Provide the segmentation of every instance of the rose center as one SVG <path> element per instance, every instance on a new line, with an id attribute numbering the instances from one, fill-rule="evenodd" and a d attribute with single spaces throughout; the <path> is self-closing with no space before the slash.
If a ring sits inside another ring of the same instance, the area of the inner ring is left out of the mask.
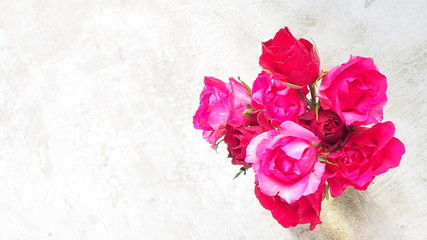
<path id="1" fill-rule="evenodd" d="M 329 135 L 333 134 L 340 125 L 340 122 L 336 119 L 331 119 L 333 120 L 328 120 L 323 127 L 324 136 L 325 135 Z"/>

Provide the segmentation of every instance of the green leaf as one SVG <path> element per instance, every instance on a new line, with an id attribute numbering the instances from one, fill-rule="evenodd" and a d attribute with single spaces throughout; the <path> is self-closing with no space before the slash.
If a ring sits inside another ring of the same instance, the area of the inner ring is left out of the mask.
<path id="1" fill-rule="evenodd" d="M 214 150 L 216 151 L 217 154 L 218 152 L 218 145 L 225 140 L 223 139 L 225 138 L 221 138 L 216 144 L 216 146 Z"/>
<path id="2" fill-rule="evenodd" d="M 249 121 L 251 118 L 251 114 L 255 111 L 252 109 L 246 109 L 243 111 L 243 115 L 247 117 Z"/>
<path id="3" fill-rule="evenodd" d="M 328 159 L 324 159 L 320 157 L 319 157 L 319 162 L 325 163 L 328 164 L 338 167 L 338 165 L 327 160 Z"/>
<path id="4" fill-rule="evenodd" d="M 240 170 L 234 177 L 233 180 L 240 176 L 240 174 L 244 171 Z"/>
<path id="5" fill-rule="evenodd" d="M 241 167 L 238 173 L 234 176 L 233 180 L 240 176 L 243 171 L 244 175 L 246 175 L 247 168 L 248 170 L 250 167 L 249 168 Z"/>
<path id="6" fill-rule="evenodd" d="M 289 87 L 293 89 L 300 89 L 303 87 L 301 86 L 287 82 L 281 82 L 287 85 Z"/>
<path id="7" fill-rule="evenodd" d="M 308 105 L 309 106 L 312 104 L 310 100 L 308 100 L 306 96 L 305 96 L 299 91 L 297 91 L 297 92 L 301 99 L 303 99 Z"/>
<path id="8" fill-rule="evenodd" d="M 271 75 L 273 75 L 273 73 L 271 71 L 261 67 L 263 69 L 261 70 Z"/>
<path id="9" fill-rule="evenodd" d="M 329 71 L 323 70 L 322 71 L 317 78 L 314 83 L 315 84 L 319 82 L 328 72 Z"/>
<path id="10" fill-rule="evenodd" d="M 252 94 L 252 90 L 251 89 L 245 82 L 240 79 L 240 77 L 238 77 L 239 82 L 242 83 L 242 84 L 247 90 L 250 94 Z"/>

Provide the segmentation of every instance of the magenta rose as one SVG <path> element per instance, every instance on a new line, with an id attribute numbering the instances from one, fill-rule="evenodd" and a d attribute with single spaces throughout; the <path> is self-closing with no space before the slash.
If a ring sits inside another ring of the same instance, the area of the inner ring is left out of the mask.
<path id="1" fill-rule="evenodd" d="M 372 181 L 374 177 L 386 172 L 391 168 L 396 168 L 399 164 L 402 156 L 405 152 L 405 148 L 402 142 L 394 137 L 395 128 L 392 122 L 376 123 L 372 128 L 358 127 L 351 134 L 346 141 L 344 145 L 339 151 L 330 153 L 326 159 L 333 164 L 327 164 L 327 175 L 332 197 L 340 196 L 348 186 L 352 186 L 356 189 L 361 190 L 366 190 L 369 185 Z"/>
<path id="2" fill-rule="evenodd" d="M 212 144 L 212 148 L 216 148 L 216 143 L 225 133 L 225 127 L 227 123 L 234 126 L 244 125 L 249 121 L 243 114 L 247 104 L 251 103 L 251 97 L 249 92 L 242 84 L 231 78 L 229 84 L 213 77 L 205 77 L 204 80 L 205 85 L 200 96 L 200 105 L 193 118 L 194 128 L 203 130 L 203 138 Z"/>
<path id="3" fill-rule="evenodd" d="M 263 132 L 263 128 L 260 126 L 242 126 L 234 128 L 230 124 L 226 128 L 226 133 L 223 141 L 227 144 L 227 148 L 229 152 L 229 156 L 232 158 L 232 164 L 241 165 L 245 164 L 246 153 L 246 149 L 249 143 L 254 137 Z"/>
<path id="4" fill-rule="evenodd" d="M 345 121 L 346 125 L 354 124 L 355 125 L 365 125 L 377 123 L 383 119 L 383 107 L 387 101 L 386 92 L 387 86 L 386 77 L 380 73 L 374 63 L 372 58 L 357 57 L 351 56 L 349 61 L 330 70 L 323 79 L 317 95 L 319 97 L 322 108 L 326 110 L 330 109 L 335 112 Z"/>
<path id="5" fill-rule="evenodd" d="M 253 164 L 253 169 L 256 174 L 256 179 L 263 194 L 270 196 L 274 196 L 278 195 L 288 203 L 292 204 L 302 197 L 316 192 L 321 183 L 321 179 L 326 166 L 318 161 L 316 150 L 312 144 L 319 142 L 318 138 L 311 132 L 294 122 L 286 121 L 280 125 L 279 132 L 274 130 L 263 133 L 252 139 L 247 148 L 247 153 L 245 162 Z"/>
<path id="6" fill-rule="evenodd" d="M 273 79 L 269 73 L 261 72 L 253 83 L 252 94 L 252 106 L 256 109 L 260 109 L 264 110 L 264 115 L 272 121 L 274 125 L 278 126 L 283 122 L 287 120 L 296 121 L 298 115 L 302 114 L 306 111 L 307 103 L 297 94 L 300 90 L 303 95 L 307 94 L 307 89 L 293 89 L 282 83 Z"/>
<path id="7" fill-rule="evenodd" d="M 298 117 L 299 123 L 313 132 L 321 141 L 326 143 L 332 145 L 345 138 L 348 132 L 348 129 L 345 124 L 340 118 L 337 114 L 330 110 L 325 110 L 319 109 L 316 117 L 315 109 L 313 109 L 308 112 Z"/>
<path id="8" fill-rule="evenodd" d="M 229 99 L 231 106 L 229 117 L 227 123 L 232 126 L 236 127 L 244 125 L 248 123 L 248 119 L 243 113 L 246 108 L 247 110 L 247 105 L 251 103 L 252 100 L 250 92 L 250 89 L 248 89 L 241 83 L 237 81 L 233 78 L 230 78 L 230 95 Z"/>
<path id="9" fill-rule="evenodd" d="M 319 58 L 312 44 L 307 40 L 302 38 L 298 40 L 291 33 L 287 27 L 286 27 L 279 30 L 276 34 L 274 38 L 262 43 L 262 54 L 259 61 L 260 65 L 265 69 L 273 73 L 274 77 L 299 86 L 304 86 L 312 84 L 317 78 L 319 74 L 319 69 L 320 63 Z"/>
<path id="10" fill-rule="evenodd" d="M 317 224 L 321 224 L 320 217 L 321 207 L 321 203 L 323 199 L 324 193 L 324 184 L 319 186 L 316 192 L 306 196 L 301 197 L 299 200 L 291 204 L 288 203 L 278 196 L 269 196 L 264 194 L 256 184 L 255 189 L 255 194 L 258 199 L 263 207 L 271 211 L 273 217 L 285 228 L 294 227 L 299 224 L 303 224 L 310 223 L 310 231 L 314 230 Z"/>

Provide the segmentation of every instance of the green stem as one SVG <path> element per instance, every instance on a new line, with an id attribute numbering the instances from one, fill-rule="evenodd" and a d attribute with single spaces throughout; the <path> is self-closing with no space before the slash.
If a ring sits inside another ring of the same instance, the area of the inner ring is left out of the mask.
<path id="1" fill-rule="evenodd" d="M 311 86 L 310 84 L 309 86 L 311 97 L 311 101 L 309 102 L 311 102 L 310 106 L 311 110 L 316 104 L 316 96 L 315 98 L 316 90 L 314 82 Z"/>
<path id="2" fill-rule="evenodd" d="M 311 106 L 311 103 L 309 99 L 305 96 L 298 90 L 297 92 L 299 96 Z"/>
<path id="3" fill-rule="evenodd" d="M 309 86 L 311 95 L 311 100 L 315 105 L 316 101 L 315 96 L 316 91 L 315 84 L 313 84 Z"/>

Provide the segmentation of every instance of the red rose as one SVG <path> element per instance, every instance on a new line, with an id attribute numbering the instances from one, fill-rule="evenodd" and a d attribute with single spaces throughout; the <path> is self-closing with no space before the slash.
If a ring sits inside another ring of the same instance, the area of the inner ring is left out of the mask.
<path id="1" fill-rule="evenodd" d="M 372 58 L 367 58 L 356 56 L 351 56 L 349 61 L 330 70 L 323 79 L 317 94 L 319 98 L 322 109 L 329 109 L 335 112 L 345 121 L 346 125 L 365 125 L 379 123 L 383 118 L 383 108 L 387 101 L 386 91 L 387 87 L 387 80 L 385 76 L 379 72 Z"/>
<path id="2" fill-rule="evenodd" d="M 326 164 L 326 173 L 332 196 L 335 197 L 340 196 L 348 186 L 352 186 L 356 189 L 361 190 L 366 190 L 369 185 L 375 177 L 386 172 L 391 168 L 396 168 L 399 164 L 402 156 L 405 152 L 405 148 L 402 142 L 394 137 L 395 128 L 392 122 L 377 123 L 371 128 L 357 127 L 354 132 L 350 134 L 343 146 L 339 151 L 330 153 L 326 159 L 333 164 Z"/>
<path id="3" fill-rule="evenodd" d="M 301 197 L 297 202 L 290 204 L 285 201 L 278 196 L 269 196 L 262 193 L 257 184 L 255 187 L 255 194 L 258 199 L 263 207 L 271 211 L 274 218 L 285 228 L 294 227 L 298 224 L 302 224 L 311 223 L 310 230 L 314 230 L 317 224 L 321 224 L 320 217 L 321 207 L 321 203 L 323 198 L 324 192 L 324 184 L 322 184 L 315 193 L 305 196 Z"/>
<path id="4" fill-rule="evenodd" d="M 241 126 L 235 128 L 229 125 L 226 128 L 226 134 L 223 141 L 227 144 L 227 148 L 229 152 L 229 155 L 232 159 L 232 164 L 238 165 L 242 165 L 246 164 L 244 160 L 245 160 L 246 156 L 246 149 L 250 141 L 256 136 L 264 131 L 261 126 Z"/>
<path id="5" fill-rule="evenodd" d="M 348 132 L 348 130 L 344 122 L 340 118 L 337 114 L 332 111 L 328 110 L 323 110 L 319 109 L 317 117 L 316 116 L 315 109 L 312 110 L 298 117 L 300 125 L 301 124 L 310 130 L 322 141 L 332 145 L 338 142 L 339 140 L 344 139 Z"/>
<path id="6" fill-rule="evenodd" d="M 259 61 L 260 65 L 265 69 L 273 73 L 275 79 L 280 79 L 285 82 L 288 82 L 296 85 L 303 86 L 312 84 L 315 81 L 319 74 L 319 69 L 320 63 L 319 58 L 311 43 L 302 38 L 298 40 L 299 39 L 294 38 L 287 27 L 285 27 L 277 32 L 274 38 L 262 43 L 262 54 Z"/>

